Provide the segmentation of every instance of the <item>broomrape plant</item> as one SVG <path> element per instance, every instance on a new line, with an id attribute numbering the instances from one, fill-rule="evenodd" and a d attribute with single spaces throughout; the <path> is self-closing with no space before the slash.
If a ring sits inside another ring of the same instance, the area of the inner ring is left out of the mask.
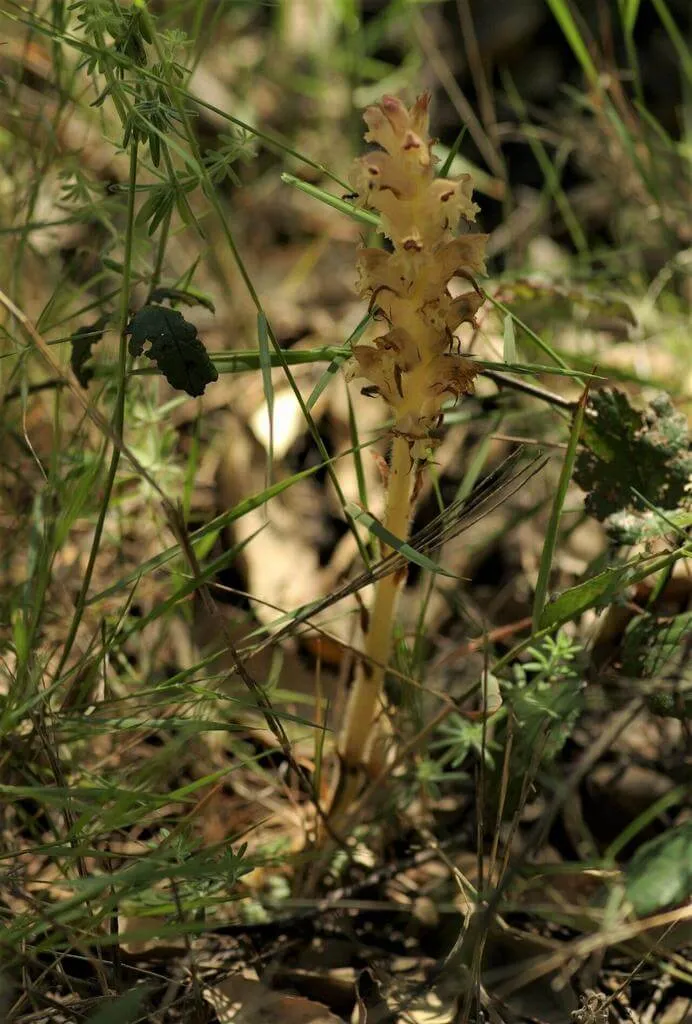
<path id="1" fill-rule="evenodd" d="M 385 530 L 404 542 L 426 462 L 433 451 L 445 401 L 472 392 L 478 365 L 458 353 L 454 333 L 463 323 L 471 323 L 484 298 L 473 277 L 484 272 L 485 234 L 456 234 L 460 221 L 473 222 L 478 208 L 472 201 L 472 184 L 469 174 L 454 180 L 435 177 L 435 158 L 429 133 L 429 94 L 421 94 L 410 109 L 391 95 L 365 110 L 366 140 L 382 147 L 358 159 L 350 178 L 357 204 L 380 213 L 379 230 L 391 243 L 391 249 L 361 247 L 358 258 L 359 291 L 387 329 L 371 343 L 355 345 L 348 375 L 368 380 L 365 393 L 384 397 L 393 415 L 391 451 L 387 479 Z M 332 820 L 339 819 L 358 793 L 363 767 L 374 773 L 382 768 L 382 745 L 375 741 L 384 674 L 391 652 L 393 621 L 397 596 L 405 576 L 396 573 L 377 580 L 364 643 L 364 656 L 359 662 L 339 746 L 342 770 L 331 808 Z M 473 288 L 454 298 L 449 287 L 453 278 L 464 278 Z"/>

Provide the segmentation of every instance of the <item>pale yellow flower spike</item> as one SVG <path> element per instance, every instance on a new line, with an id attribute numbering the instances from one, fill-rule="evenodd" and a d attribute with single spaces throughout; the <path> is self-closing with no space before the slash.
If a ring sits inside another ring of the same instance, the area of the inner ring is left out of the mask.
<path id="1" fill-rule="evenodd" d="M 392 241 L 393 251 L 362 248 L 358 260 L 360 293 L 376 304 L 391 328 L 372 344 L 356 346 L 350 376 L 367 378 L 389 404 L 395 416 L 394 433 L 410 437 L 412 459 L 424 459 L 445 399 L 471 391 L 477 368 L 470 360 L 452 354 L 453 331 L 473 318 L 483 300 L 477 290 L 453 299 L 447 287 L 454 276 L 473 282 L 473 277 L 484 272 L 485 234 L 454 235 L 460 221 L 472 222 L 478 209 L 471 199 L 472 187 L 468 174 L 457 180 L 434 178 L 435 161 L 428 131 L 428 94 L 420 96 L 410 111 L 395 97 L 385 96 L 379 105 L 368 108 L 364 116 L 369 129 L 365 139 L 383 147 L 358 159 L 350 180 L 361 204 L 380 213 L 382 233 Z"/>
<path id="2" fill-rule="evenodd" d="M 486 234 L 456 234 L 461 221 L 472 222 L 479 208 L 472 201 L 472 184 L 468 174 L 455 180 L 436 178 L 429 128 L 429 94 L 423 94 L 410 109 L 395 97 L 385 96 L 378 105 L 365 109 L 366 140 L 382 147 L 358 159 L 349 180 L 361 205 L 380 213 L 380 230 L 392 242 L 392 251 L 362 247 L 358 256 L 359 293 L 378 308 L 388 329 L 371 343 L 354 346 L 348 376 L 366 379 L 388 404 L 394 417 L 385 527 L 402 541 L 406 539 L 412 510 L 415 477 L 434 445 L 444 402 L 470 392 L 479 367 L 471 360 L 454 353 L 454 331 L 463 323 L 471 323 L 483 300 L 473 277 L 484 272 Z M 384 672 L 391 653 L 392 625 L 401 577 L 393 574 L 377 581 L 363 655 L 358 665 L 339 745 L 342 772 L 331 807 L 332 826 L 336 827 L 362 786 L 362 767 L 375 771 L 382 767 L 381 753 L 373 741 L 375 720 L 379 715 Z M 473 289 L 454 298 L 447 287 L 455 276 L 469 281 Z"/>

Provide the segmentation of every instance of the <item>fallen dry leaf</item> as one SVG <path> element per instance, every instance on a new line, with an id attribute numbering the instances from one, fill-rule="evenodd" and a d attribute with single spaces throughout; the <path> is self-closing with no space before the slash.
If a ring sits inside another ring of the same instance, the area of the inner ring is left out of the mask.
<path id="1" fill-rule="evenodd" d="M 261 981 L 234 974 L 217 985 L 204 990 L 204 997 L 213 1006 L 220 1024 L 343 1024 L 341 1019 L 330 1012 L 326 1006 L 301 996 L 296 996 L 268 989 Z"/>

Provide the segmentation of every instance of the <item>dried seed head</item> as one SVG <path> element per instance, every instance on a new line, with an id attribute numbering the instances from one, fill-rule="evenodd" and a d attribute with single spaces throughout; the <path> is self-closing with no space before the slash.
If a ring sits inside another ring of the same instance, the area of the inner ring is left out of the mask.
<path id="1" fill-rule="evenodd" d="M 410 109 L 395 97 L 387 96 L 363 113 L 368 129 L 364 139 L 381 147 L 357 160 L 349 180 L 363 206 L 380 212 L 380 229 L 392 242 L 393 252 L 362 247 L 358 261 L 358 292 L 377 306 L 390 329 L 372 343 L 355 346 L 349 376 L 365 377 L 387 401 L 395 414 L 394 434 L 409 437 L 413 458 L 422 458 L 432 443 L 445 397 L 471 393 L 478 368 L 472 361 L 451 353 L 454 331 L 463 323 L 472 323 L 483 299 L 473 277 L 485 271 L 484 256 L 487 236 L 480 234 L 455 234 L 460 222 L 472 222 L 479 208 L 472 202 L 472 184 L 468 174 L 454 180 L 435 177 L 428 118 L 429 94 L 421 95 Z M 453 299 L 448 287 L 454 276 L 468 280 L 475 289 Z"/>

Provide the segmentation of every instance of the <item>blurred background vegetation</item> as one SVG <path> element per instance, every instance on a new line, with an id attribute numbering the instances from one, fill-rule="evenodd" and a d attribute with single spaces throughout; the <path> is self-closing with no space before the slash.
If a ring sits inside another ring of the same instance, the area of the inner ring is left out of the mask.
<path id="1" fill-rule="evenodd" d="M 336 1020 L 357 1019 L 679 1024 L 689 1019 L 690 947 L 690 465 L 692 201 L 692 9 L 688 0 L 278 0 L 260 3 L 237 0 L 4 0 L 0 10 L 0 646 L 0 1014 L 6 1021 L 239 1021 L 304 1012 L 296 992 Z M 473 177 L 480 230 L 489 233 L 485 307 L 460 345 L 487 364 L 474 397 L 448 409 L 435 462 L 420 495 L 413 543 L 453 575 L 436 574 L 423 558 L 410 566 L 387 691 L 400 756 L 388 779 L 367 791 L 349 845 L 328 857 L 315 841 L 368 591 L 361 557 L 378 558 L 372 530 L 354 524 L 353 503 L 381 516 L 387 413 L 338 372 L 352 340 L 373 329 L 354 290 L 356 247 L 374 228 L 348 198 L 351 161 L 364 150 L 362 109 L 389 93 L 408 99 L 430 90 L 439 163 Z M 586 382 L 601 396 L 579 417 Z"/>

